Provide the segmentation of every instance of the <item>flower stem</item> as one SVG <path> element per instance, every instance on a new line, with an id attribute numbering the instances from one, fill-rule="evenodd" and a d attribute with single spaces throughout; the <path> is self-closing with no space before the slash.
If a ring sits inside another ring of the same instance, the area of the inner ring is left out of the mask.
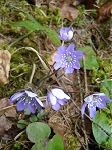
<path id="1" fill-rule="evenodd" d="M 34 63 L 33 62 L 33 66 L 32 73 L 31 74 L 29 83 L 31 84 L 33 79 L 33 77 L 35 73 L 36 68 L 36 64 Z"/>

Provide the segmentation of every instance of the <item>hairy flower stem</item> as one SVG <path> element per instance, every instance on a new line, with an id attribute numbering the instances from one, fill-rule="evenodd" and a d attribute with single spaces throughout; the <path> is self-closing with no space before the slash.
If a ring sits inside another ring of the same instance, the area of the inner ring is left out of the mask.
<path id="1" fill-rule="evenodd" d="M 35 63 L 33 63 L 33 67 L 32 72 L 31 74 L 29 83 L 31 84 L 35 73 L 36 67 Z"/>
<path id="2" fill-rule="evenodd" d="M 77 75 L 78 81 L 80 92 L 81 106 L 83 103 L 83 98 L 82 89 L 81 85 L 80 76 L 79 70 L 77 70 Z M 84 120 L 83 115 L 82 118 L 82 124 L 84 131 L 83 130 L 85 139 L 86 146 L 86 150 L 89 150 L 88 143 L 88 138 L 86 132 Z"/>
<path id="3" fill-rule="evenodd" d="M 88 94 L 88 90 L 87 77 L 86 67 L 85 60 L 85 56 L 83 56 L 83 61 L 84 71 L 84 75 L 85 87 L 85 96 L 89 95 Z"/>

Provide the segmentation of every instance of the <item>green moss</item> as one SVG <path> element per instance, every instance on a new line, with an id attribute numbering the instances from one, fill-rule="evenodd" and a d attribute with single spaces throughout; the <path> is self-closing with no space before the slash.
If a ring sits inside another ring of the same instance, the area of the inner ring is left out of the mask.
<path id="1" fill-rule="evenodd" d="M 76 150 L 77 144 L 77 138 L 73 135 L 69 135 L 68 137 L 69 143 L 66 149 L 67 150 Z"/>

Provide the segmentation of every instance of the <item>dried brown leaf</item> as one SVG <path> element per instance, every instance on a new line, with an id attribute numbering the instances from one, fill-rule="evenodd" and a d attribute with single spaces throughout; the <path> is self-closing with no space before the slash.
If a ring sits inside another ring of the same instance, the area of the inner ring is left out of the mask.
<path id="1" fill-rule="evenodd" d="M 49 65 L 53 65 L 55 63 L 54 58 L 54 57 L 57 53 L 57 51 L 54 51 L 48 59 L 47 61 Z"/>
<path id="2" fill-rule="evenodd" d="M 14 117 L 15 118 L 17 113 L 15 107 L 12 107 L 8 108 L 5 112 L 6 117 Z"/>
<path id="3" fill-rule="evenodd" d="M 71 21 L 75 20 L 78 16 L 79 10 L 74 6 L 68 3 L 66 2 L 68 1 L 63 1 L 60 8 L 61 14 L 62 17 L 67 19 Z"/>
<path id="4" fill-rule="evenodd" d="M 6 115 L 2 115 L 0 118 L 0 135 L 3 135 L 5 131 L 7 131 L 11 128 L 12 124 L 11 121 L 8 120 L 5 116 Z"/>
<path id="5" fill-rule="evenodd" d="M 8 50 L 1 50 L 0 53 L 0 83 L 5 85 L 6 84 L 8 83 L 8 80 L 10 68 L 10 63 L 11 55 Z"/>
<path id="6" fill-rule="evenodd" d="M 5 112 L 6 111 L 1 109 L 5 107 L 6 107 L 8 103 L 8 99 L 6 98 L 2 98 L 0 101 L 0 110 L 3 110 L 1 111 L 0 112 L 0 116 L 4 114 Z"/>
<path id="7" fill-rule="evenodd" d="M 76 6 L 79 5 L 85 5 L 85 8 L 88 9 L 93 9 L 94 7 L 94 2 L 95 4 L 96 0 L 74 0 L 73 4 Z"/>
<path id="8" fill-rule="evenodd" d="M 100 8 L 98 10 L 98 17 L 97 22 L 98 24 L 102 21 L 110 18 L 112 14 L 112 0 L 110 1 L 105 4 Z"/>

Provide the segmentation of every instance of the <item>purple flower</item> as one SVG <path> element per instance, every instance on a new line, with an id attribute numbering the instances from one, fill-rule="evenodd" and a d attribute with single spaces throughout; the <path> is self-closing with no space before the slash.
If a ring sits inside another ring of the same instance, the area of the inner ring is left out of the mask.
<path id="1" fill-rule="evenodd" d="M 68 73 L 72 73 L 74 69 L 80 69 L 80 64 L 78 60 L 82 58 L 83 57 L 83 53 L 79 50 L 74 50 L 74 44 L 70 44 L 68 47 L 68 48 L 64 46 L 60 46 L 58 49 L 58 54 L 54 56 L 54 59 L 56 62 L 54 66 L 55 71 L 56 70 L 60 68 L 64 68 L 65 69 L 65 73 L 68 74 Z"/>
<path id="2" fill-rule="evenodd" d="M 17 110 L 20 111 L 25 110 L 23 109 L 27 108 L 33 113 L 37 112 L 36 111 L 37 106 L 39 110 L 41 110 L 43 106 L 43 103 L 37 98 L 37 94 L 34 93 L 30 91 L 24 90 L 19 92 L 18 92 L 14 94 L 10 97 L 9 102 L 10 103 L 17 101 L 18 101 L 16 105 Z"/>
<path id="3" fill-rule="evenodd" d="M 56 88 L 51 90 L 50 90 L 47 95 L 46 101 L 46 105 L 48 108 L 48 102 L 50 102 L 52 106 L 53 109 L 55 110 L 59 110 L 60 109 L 60 105 L 62 105 L 62 107 L 65 103 L 66 102 L 71 98 L 60 89 Z"/>
<path id="4" fill-rule="evenodd" d="M 72 27 L 68 27 L 64 28 L 61 28 L 60 31 L 60 35 L 57 36 L 63 41 L 68 41 L 72 39 L 74 30 L 73 29 Z"/>
<path id="5" fill-rule="evenodd" d="M 90 117 L 93 118 L 94 118 L 94 117 L 96 114 L 96 107 L 100 108 L 104 108 L 106 106 L 106 102 L 112 102 L 104 93 L 96 93 L 98 94 L 93 94 L 85 98 L 84 101 L 85 101 L 81 109 L 82 116 L 84 114 L 86 106 L 88 105 L 88 108 L 90 112 Z"/>

